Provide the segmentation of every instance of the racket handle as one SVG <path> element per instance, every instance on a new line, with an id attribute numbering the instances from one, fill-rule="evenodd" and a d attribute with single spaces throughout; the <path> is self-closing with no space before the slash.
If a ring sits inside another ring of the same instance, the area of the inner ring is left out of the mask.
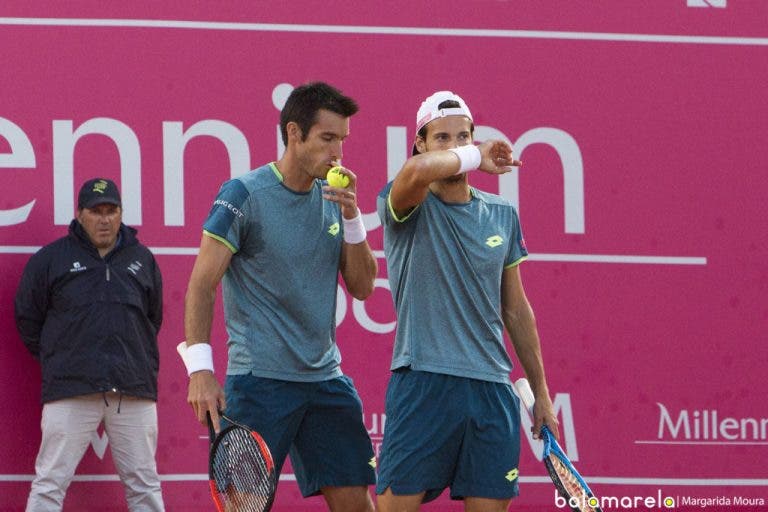
<path id="1" fill-rule="evenodd" d="M 530 384 L 526 378 L 521 378 L 513 383 L 518 395 L 531 416 L 533 416 L 533 409 L 535 401 L 534 395 L 531 388 Z"/>
<path id="2" fill-rule="evenodd" d="M 214 426 L 211 419 L 210 412 L 206 412 L 207 424 L 208 425 L 210 442 L 213 443 L 216 437 L 216 433 L 214 429 Z"/>

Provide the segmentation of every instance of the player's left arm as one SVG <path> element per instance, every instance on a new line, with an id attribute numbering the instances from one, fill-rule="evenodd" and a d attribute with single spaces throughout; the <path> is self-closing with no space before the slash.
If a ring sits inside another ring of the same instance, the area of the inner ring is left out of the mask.
<path id="1" fill-rule="evenodd" d="M 339 203 L 343 220 L 345 224 L 345 240 L 342 245 L 339 269 L 347 289 L 352 296 L 359 300 L 364 300 L 373 292 L 374 284 L 378 269 L 377 261 L 370 248 L 366 239 L 353 243 L 346 241 L 348 235 L 346 226 L 350 220 L 361 225 L 362 221 L 361 214 L 356 202 L 356 187 L 357 179 L 355 174 L 345 167 L 342 172 L 349 177 L 349 185 L 345 188 L 323 186 L 323 199 Z"/>
<path id="2" fill-rule="evenodd" d="M 537 436 L 543 423 L 546 424 L 557 439 L 559 436 L 558 421 L 555 415 L 546 380 L 539 337 L 534 314 L 524 290 L 520 273 L 519 264 L 505 268 L 502 277 L 501 301 L 502 305 L 502 318 L 518 358 L 533 389 L 536 404 L 533 431 Z"/>

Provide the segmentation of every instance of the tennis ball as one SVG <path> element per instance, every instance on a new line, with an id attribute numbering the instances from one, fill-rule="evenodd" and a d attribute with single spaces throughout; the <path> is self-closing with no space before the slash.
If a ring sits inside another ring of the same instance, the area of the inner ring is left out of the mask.
<path id="1" fill-rule="evenodd" d="M 342 168 L 338 166 L 330 168 L 326 176 L 327 181 L 330 186 L 340 188 L 346 188 L 349 184 L 349 177 L 341 172 L 340 172 Z"/>

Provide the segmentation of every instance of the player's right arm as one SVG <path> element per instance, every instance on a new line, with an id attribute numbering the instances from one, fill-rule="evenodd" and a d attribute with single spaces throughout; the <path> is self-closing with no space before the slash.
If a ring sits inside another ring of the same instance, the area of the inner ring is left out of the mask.
<path id="1" fill-rule="evenodd" d="M 231 260 L 232 252 L 229 247 L 220 241 L 204 234 L 202 238 L 199 252 L 192 271 L 185 300 L 185 312 L 184 323 L 187 347 L 197 343 L 209 343 L 211 334 L 217 288 Z M 211 371 L 201 370 L 190 375 L 187 401 L 192 407 L 197 418 L 203 425 L 207 424 L 206 413 L 210 413 L 216 431 L 219 432 L 219 422 L 218 409 L 225 409 L 225 397 L 221 387 Z"/>
<path id="2" fill-rule="evenodd" d="M 408 159 L 393 182 L 389 197 L 390 206 L 398 218 L 402 218 L 425 200 L 431 183 L 458 174 L 462 162 L 457 154 L 450 150 L 435 150 L 416 155 Z M 521 162 L 514 160 L 511 147 L 505 141 L 495 140 L 489 140 L 477 146 L 481 155 L 481 161 L 479 169 L 492 174 L 502 174 L 510 171 L 512 166 L 519 166 Z"/>

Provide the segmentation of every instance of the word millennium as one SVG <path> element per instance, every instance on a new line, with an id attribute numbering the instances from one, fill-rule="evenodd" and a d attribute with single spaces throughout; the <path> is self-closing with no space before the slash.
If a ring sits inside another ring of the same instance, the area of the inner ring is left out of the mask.
<path id="1" fill-rule="evenodd" d="M 742 418 L 720 417 L 717 410 L 699 410 L 689 411 L 685 409 L 680 410 L 675 420 L 662 403 L 657 403 L 660 410 L 658 439 L 682 439 L 688 441 L 714 441 L 721 440 L 734 442 L 767 441 L 768 418 L 758 418 L 746 417 Z"/>

